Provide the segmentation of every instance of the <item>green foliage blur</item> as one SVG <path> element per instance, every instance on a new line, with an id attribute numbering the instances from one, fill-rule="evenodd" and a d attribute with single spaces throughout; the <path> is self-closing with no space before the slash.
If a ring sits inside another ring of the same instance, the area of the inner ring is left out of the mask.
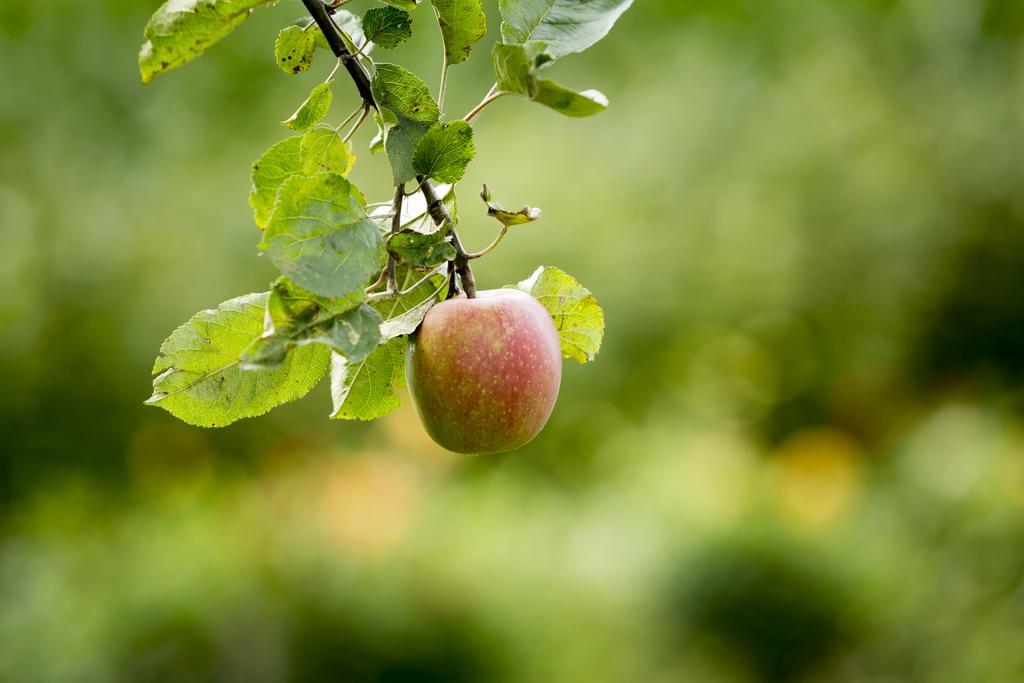
<path id="1" fill-rule="evenodd" d="M 485 246 L 496 230 L 475 193 L 485 181 L 505 204 L 543 207 L 543 221 L 519 229 L 476 269 L 482 288 L 517 282 L 542 264 L 562 267 L 592 289 L 605 308 L 609 328 L 600 356 L 584 369 L 567 362 L 559 405 L 543 435 L 519 453 L 483 458 L 453 457 L 429 443 L 409 406 L 373 425 L 332 422 L 326 385 L 298 403 L 223 430 L 203 432 L 143 404 L 160 340 L 196 311 L 265 287 L 272 276 L 247 204 L 249 163 L 287 132 L 280 124 L 331 66 L 321 51 L 310 75 L 287 77 L 273 63 L 275 31 L 302 13 L 294 0 L 260 12 L 199 61 L 142 87 L 135 66 L 141 31 L 157 0 L 0 3 L 0 496 L 0 682 L 363 681 L 1016 682 L 1024 672 L 1024 3 L 1006 0 L 638 0 L 605 42 L 553 69 L 560 83 L 607 92 L 612 106 L 603 116 L 574 121 L 523 100 L 503 99 L 482 115 L 460 205 L 467 247 Z M 489 2 L 490 33 L 467 64 L 452 68 L 447 110 L 467 112 L 490 87 L 488 49 L 497 34 L 496 2 Z M 394 55 L 437 86 L 440 53 L 429 7 L 414 13 L 414 38 Z M 368 152 L 369 129 L 360 132 L 354 179 L 372 201 L 390 199 L 388 165 Z M 358 101 L 339 81 L 332 116 L 340 121 Z"/>

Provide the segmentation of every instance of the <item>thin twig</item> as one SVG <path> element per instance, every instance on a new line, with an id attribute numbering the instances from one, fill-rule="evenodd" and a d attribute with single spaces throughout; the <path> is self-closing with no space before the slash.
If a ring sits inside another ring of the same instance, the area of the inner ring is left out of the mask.
<path id="1" fill-rule="evenodd" d="M 507 234 L 510 228 L 507 226 L 503 226 L 497 237 L 493 240 L 491 244 L 482 250 L 466 255 L 466 258 L 470 260 L 474 260 L 485 256 L 498 246 Z"/>
<path id="2" fill-rule="evenodd" d="M 386 282 L 386 269 L 382 269 L 377 280 L 369 286 L 364 290 L 367 294 L 377 289 Z"/>
<path id="3" fill-rule="evenodd" d="M 435 224 L 441 226 L 447 223 L 450 227 L 453 246 L 456 250 L 456 257 L 453 264 L 468 298 L 476 298 L 476 283 L 465 250 L 462 245 L 457 231 L 455 223 L 443 201 L 437 196 L 431 183 L 422 176 L 416 178 L 422 185 L 421 191 L 427 204 L 428 211 Z"/>
<path id="4" fill-rule="evenodd" d="M 472 123 L 488 106 L 502 97 L 509 94 L 508 92 L 495 90 L 497 89 L 492 87 L 492 91 L 473 109 L 465 115 L 464 120 L 468 123 Z"/>
<path id="5" fill-rule="evenodd" d="M 393 202 L 393 206 L 394 214 L 392 218 L 391 229 L 391 235 L 397 235 L 401 230 L 402 215 L 402 210 L 405 194 L 405 186 L 403 182 L 397 186 Z M 397 260 L 394 254 L 389 251 L 386 269 L 388 286 L 387 291 L 393 293 L 398 292 L 397 277 Z"/>
<path id="6" fill-rule="evenodd" d="M 361 114 L 350 130 L 343 139 L 344 143 L 348 143 L 361 126 L 366 119 L 371 109 L 369 105 L 364 102 Z"/>
<path id="7" fill-rule="evenodd" d="M 336 133 L 342 128 L 350 122 L 365 109 L 365 103 L 363 102 L 344 120 L 339 124 L 334 129 Z"/>

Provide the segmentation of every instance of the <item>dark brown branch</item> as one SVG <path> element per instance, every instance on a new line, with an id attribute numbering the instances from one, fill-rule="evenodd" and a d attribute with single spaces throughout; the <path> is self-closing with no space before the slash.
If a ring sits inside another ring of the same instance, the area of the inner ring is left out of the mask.
<path id="1" fill-rule="evenodd" d="M 359 94 L 366 103 L 376 108 L 373 98 L 370 80 L 368 75 L 361 64 L 348 48 L 333 22 L 322 0 L 302 0 L 309 13 L 320 29 L 332 51 L 345 67 L 355 84 Z"/>
<path id="2" fill-rule="evenodd" d="M 421 185 L 421 191 L 427 203 L 427 208 L 431 217 L 437 225 L 449 224 L 452 237 L 452 243 L 457 253 L 454 263 L 455 270 L 458 274 L 467 297 L 471 299 L 476 297 L 476 286 L 468 256 L 459 238 L 454 222 L 442 200 L 438 198 L 431 183 L 421 176 L 417 176 L 417 180 Z"/>

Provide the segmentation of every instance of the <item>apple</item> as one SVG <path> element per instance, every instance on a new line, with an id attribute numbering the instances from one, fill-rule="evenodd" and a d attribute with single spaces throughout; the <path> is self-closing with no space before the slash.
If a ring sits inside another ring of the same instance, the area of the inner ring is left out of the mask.
<path id="1" fill-rule="evenodd" d="M 416 409 L 429 435 L 441 446 L 456 453 L 483 454 L 510 451 L 529 443 L 543 428 L 552 412 L 560 386 L 562 363 L 559 334 L 549 313 L 533 296 L 516 289 L 480 291 L 475 298 L 456 297 L 431 307 L 418 331 L 411 337 L 406 360 L 407 380 Z"/>

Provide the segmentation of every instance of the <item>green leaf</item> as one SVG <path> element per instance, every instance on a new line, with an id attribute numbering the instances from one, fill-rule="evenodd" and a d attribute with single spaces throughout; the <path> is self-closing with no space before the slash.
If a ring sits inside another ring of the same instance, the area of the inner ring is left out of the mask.
<path id="1" fill-rule="evenodd" d="M 383 48 L 390 49 L 412 37 L 411 20 L 408 12 L 389 6 L 378 8 L 370 8 L 365 14 L 362 21 L 362 27 L 366 38 Z"/>
<path id="2" fill-rule="evenodd" d="M 311 66 L 316 48 L 316 41 L 312 32 L 295 26 L 288 26 L 279 33 L 275 43 L 275 59 L 277 64 L 285 73 L 294 74 L 307 70 Z"/>
<path id="3" fill-rule="evenodd" d="M 379 108 L 384 129 L 385 150 L 392 167 L 395 185 L 411 181 L 416 175 L 413 166 L 413 155 L 416 143 L 440 118 L 438 107 L 426 85 L 415 74 L 397 65 L 379 62 L 372 81 L 373 96 Z"/>
<path id="4" fill-rule="evenodd" d="M 279 278 L 273 285 L 267 307 L 264 334 L 241 355 L 243 369 L 278 367 L 291 349 L 312 344 L 321 344 L 355 362 L 365 359 L 382 341 L 380 326 L 382 319 L 379 313 L 365 304 L 365 294 L 361 288 L 349 296 L 341 298 L 328 298 L 320 297 L 297 286 L 286 278 Z"/>
<path id="5" fill-rule="evenodd" d="M 331 88 L 331 82 L 325 82 L 314 87 L 305 102 L 286 120 L 281 123 L 292 130 L 303 132 L 313 127 L 324 119 L 328 112 L 333 98 L 333 92 Z"/>
<path id="6" fill-rule="evenodd" d="M 309 177 L 292 176 L 280 187 L 277 202 L 265 231 L 261 247 L 267 251 L 274 264 L 297 285 L 325 297 L 340 297 L 364 286 L 371 276 L 379 271 L 384 259 L 381 234 L 376 225 L 365 213 L 365 202 L 359 191 L 342 176 L 332 173 L 324 173 Z"/>
<path id="7" fill-rule="evenodd" d="M 306 175 L 312 175 L 322 172 L 331 172 L 346 176 L 353 166 L 355 159 L 351 152 L 350 146 L 334 129 L 321 127 L 310 130 L 301 138 L 300 153 L 302 173 Z"/>
<path id="8" fill-rule="evenodd" d="M 404 263 L 417 267 L 433 268 L 452 260 L 456 257 L 456 251 L 449 239 L 449 233 L 439 231 L 429 235 L 411 231 L 405 231 L 392 235 L 387 242 L 387 249 L 398 256 Z"/>
<path id="9" fill-rule="evenodd" d="M 302 136 L 292 136 L 273 145 L 252 165 L 251 176 L 250 204 L 254 211 L 254 220 L 261 229 L 266 227 L 277 199 L 278 190 L 286 180 L 302 171 L 301 150 Z"/>
<path id="10" fill-rule="evenodd" d="M 243 371 L 238 358 L 264 331 L 264 311 L 270 294 L 260 293 L 243 296 L 223 303 L 217 309 L 202 311 L 172 333 L 162 344 L 159 356 L 153 367 L 154 393 L 146 403 L 159 406 L 189 424 L 206 427 L 222 427 L 240 419 L 264 414 L 275 406 L 300 398 L 310 391 L 327 370 L 329 351 L 319 345 L 297 349 L 288 354 L 278 369 Z"/>
<path id="11" fill-rule="evenodd" d="M 250 204 L 254 210 L 254 220 L 261 229 L 266 227 L 277 199 L 280 186 L 291 177 L 298 175 L 313 175 L 320 172 L 331 172 L 346 176 L 356 159 L 351 154 L 349 145 L 331 128 L 315 128 L 302 135 L 292 136 L 273 145 L 253 164 L 251 174 Z"/>
<path id="12" fill-rule="evenodd" d="M 475 148 L 473 142 L 473 130 L 469 124 L 461 120 L 448 123 L 438 123 L 433 126 L 420 138 L 415 147 L 413 158 L 413 167 L 417 175 L 437 180 L 446 183 L 456 183 L 461 180 L 469 163 L 475 155 Z"/>
<path id="13" fill-rule="evenodd" d="M 448 65 L 458 64 L 468 60 L 473 44 L 483 38 L 487 29 L 487 21 L 481 0 L 432 0 L 441 30 Z"/>
<path id="14" fill-rule="evenodd" d="M 512 226 L 521 225 L 538 220 L 542 217 L 543 213 L 539 208 L 524 206 L 517 211 L 508 211 L 499 203 L 494 201 L 488 187 L 484 185 L 481 196 L 487 207 L 488 215 L 502 223 L 507 228 Z"/>
<path id="15" fill-rule="evenodd" d="M 229 34 L 248 17 L 253 9 L 262 5 L 273 4 L 277 0 L 167 0 L 151 17 L 144 30 L 146 41 L 140 50 L 139 65 L 143 83 L 150 83 L 157 75 L 186 64 L 202 54 L 208 48 Z"/>
<path id="16" fill-rule="evenodd" d="M 550 80 L 541 79 L 538 74 L 540 67 L 553 61 L 545 43 L 537 40 L 520 45 L 496 44 L 492 54 L 494 70 L 499 90 L 524 96 L 568 116 L 581 117 L 591 116 L 605 110 L 608 105 L 607 99 L 600 91 L 592 90 L 577 93 Z"/>
<path id="17" fill-rule="evenodd" d="M 594 359 L 600 348 L 604 331 L 604 313 L 591 292 L 582 286 L 573 278 L 557 268 L 549 267 L 539 267 L 530 278 L 519 283 L 518 288 L 534 296 L 551 314 L 560 336 L 563 356 L 585 363 Z"/>
<path id="18" fill-rule="evenodd" d="M 550 55 L 555 58 L 583 51 L 606 36 L 616 21 L 632 5 L 632 0 L 499 0 L 499 10 L 503 20 L 501 31 L 503 42 L 515 44 L 534 40 L 547 41 Z"/>
<path id="19" fill-rule="evenodd" d="M 331 357 L 331 389 L 333 405 L 332 419 L 367 420 L 377 419 L 398 408 L 402 404 L 396 390 L 405 386 L 405 359 L 407 340 L 399 337 L 379 346 L 364 361 L 353 363 L 335 354 Z"/>

